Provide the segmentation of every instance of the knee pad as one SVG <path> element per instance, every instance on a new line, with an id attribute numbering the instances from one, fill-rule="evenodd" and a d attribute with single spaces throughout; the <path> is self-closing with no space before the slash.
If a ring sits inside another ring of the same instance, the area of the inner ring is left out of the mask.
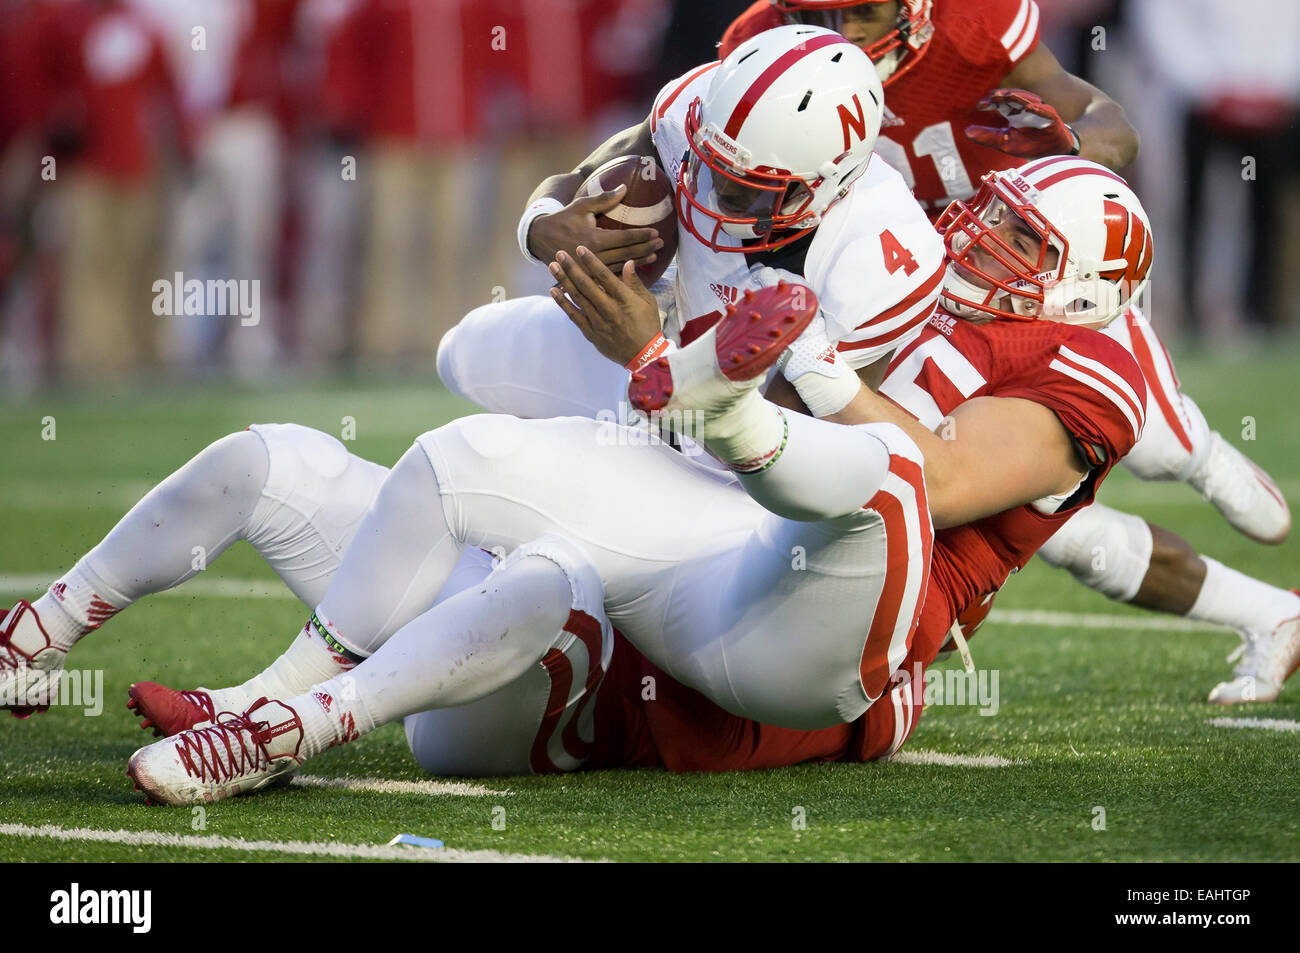
<path id="1" fill-rule="evenodd" d="M 1141 518 L 1114 510 L 1099 504 L 1094 504 L 1078 512 L 1041 547 L 1038 554 L 1052 566 L 1068 570 L 1081 583 L 1117 601 L 1130 601 L 1137 593 L 1150 566 L 1153 544 L 1150 528 Z"/>
<path id="2" fill-rule="evenodd" d="M 610 665 L 614 645 L 613 630 L 603 610 L 604 583 L 581 549 L 561 536 L 543 536 L 522 545 L 498 561 L 482 584 L 491 584 L 491 579 L 527 568 L 535 572 L 540 561 L 564 577 L 571 595 L 571 610 L 544 660 L 519 678 L 490 695 L 469 704 L 417 714 L 404 719 L 408 746 L 423 769 L 435 775 L 503 775 L 577 770 L 588 758 L 594 738 L 594 711 L 591 702 Z"/>
<path id="3" fill-rule="evenodd" d="M 604 604 L 605 593 L 603 581 L 585 551 L 564 537 L 548 534 L 521 545 L 502 559 L 492 572 L 506 572 L 525 559 L 540 558 L 550 561 L 564 576 L 571 592 L 571 624 L 565 629 L 583 626 L 592 637 L 588 648 L 599 658 L 601 671 L 607 670 L 613 647 L 612 628 L 605 615 Z M 572 644 L 573 639 L 587 633 L 570 632 L 567 644 Z M 600 640 L 600 649 L 596 649 L 596 638 Z M 564 652 L 566 647 L 556 645 Z"/>
<path id="4" fill-rule="evenodd" d="M 887 423 L 854 424 L 854 429 L 870 434 L 884 444 L 891 455 L 899 455 L 923 467 L 924 458 L 921 450 L 907 433 L 896 425 Z"/>
<path id="5" fill-rule="evenodd" d="M 269 462 L 269 474 L 243 536 L 307 605 L 316 606 L 389 471 L 350 453 L 339 440 L 323 432 L 294 424 L 269 424 L 251 426 L 249 436 L 262 442 Z"/>
<path id="6" fill-rule="evenodd" d="M 203 473 L 215 484 L 219 483 L 232 489 L 237 486 L 254 494 L 260 493 L 269 479 L 269 452 L 263 441 L 250 429 L 226 435 L 211 444 L 195 457 L 194 462 L 202 462 Z"/>

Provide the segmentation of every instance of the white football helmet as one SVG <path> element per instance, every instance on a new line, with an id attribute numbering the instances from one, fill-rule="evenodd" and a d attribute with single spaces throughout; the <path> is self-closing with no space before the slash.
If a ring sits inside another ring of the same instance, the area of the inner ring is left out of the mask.
<path id="1" fill-rule="evenodd" d="M 1011 169 L 988 173 L 971 202 L 953 202 L 936 223 L 943 233 L 949 261 L 942 297 L 945 307 L 967 317 L 995 317 L 1027 320 L 1046 319 L 1101 328 L 1120 315 L 1147 285 L 1153 256 L 1153 238 L 1147 214 L 1123 178 L 1101 165 L 1078 157 L 1052 156 Z M 1006 228 L 1007 216 L 1014 216 L 1012 229 Z"/>
<path id="2" fill-rule="evenodd" d="M 764 32 L 737 47 L 715 71 L 707 93 L 689 104 L 685 125 L 690 148 L 689 161 L 682 162 L 677 191 L 677 210 L 683 226 L 695 236 L 717 251 L 750 252 L 781 247 L 818 225 L 826 212 L 865 170 L 875 145 L 883 112 L 883 90 L 872 63 L 863 51 L 832 30 L 792 24 Z"/>
<path id="3" fill-rule="evenodd" d="M 887 34 L 864 48 L 876 66 L 882 84 L 887 85 L 913 67 L 923 56 L 934 34 L 932 19 L 933 0 L 900 0 L 896 24 Z M 841 33 L 845 32 L 845 11 L 857 7 L 884 3 L 888 0 L 771 0 L 773 6 L 785 13 L 792 21 L 829 28 Z"/>

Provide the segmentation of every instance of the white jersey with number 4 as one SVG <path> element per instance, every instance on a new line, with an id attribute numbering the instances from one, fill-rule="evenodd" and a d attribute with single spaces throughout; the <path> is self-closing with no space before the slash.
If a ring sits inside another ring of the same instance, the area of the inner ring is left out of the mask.
<path id="1" fill-rule="evenodd" d="M 688 343 L 719 320 L 725 307 L 747 290 L 760 287 L 756 274 L 766 265 L 801 275 L 817 295 L 831 336 L 850 365 L 861 368 L 902 347 L 917 336 L 934 309 L 942 283 L 945 255 L 942 241 L 900 175 L 878 155 L 873 155 L 865 173 L 855 182 L 846 196 L 828 210 L 802 256 L 780 249 L 755 255 L 715 251 L 678 224 L 676 313 L 669 316 L 664 333 L 680 344 Z M 661 165 L 675 183 L 689 150 L 684 121 L 691 102 L 706 93 L 717 63 L 699 67 L 665 86 L 657 96 L 651 118 L 653 139 Z M 720 239 L 739 248 L 741 241 L 721 233 Z"/>

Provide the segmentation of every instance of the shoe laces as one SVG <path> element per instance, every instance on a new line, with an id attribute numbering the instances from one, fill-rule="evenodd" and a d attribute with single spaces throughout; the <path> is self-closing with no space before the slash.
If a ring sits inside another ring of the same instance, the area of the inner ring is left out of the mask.
<path id="1" fill-rule="evenodd" d="M 182 700 L 203 711 L 206 715 L 208 720 L 217 721 L 217 716 L 211 696 L 208 692 L 201 690 L 182 690 L 178 692 Z"/>
<path id="2" fill-rule="evenodd" d="M 250 715 L 268 700 L 262 697 L 243 713 L 221 712 L 208 727 L 189 729 L 178 735 L 178 756 L 187 773 L 201 781 L 227 782 L 238 776 L 258 771 L 269 765 L 272 759 L 267 749 L 270 730 L 270 721 L 255 721 Z"/>

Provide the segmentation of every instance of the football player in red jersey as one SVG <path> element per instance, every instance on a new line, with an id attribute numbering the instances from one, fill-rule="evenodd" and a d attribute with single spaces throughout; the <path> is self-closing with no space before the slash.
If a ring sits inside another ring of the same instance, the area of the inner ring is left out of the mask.
<path id="1" fill-rule="evenodd" d="M 1139 142 L 1121 107 L 1099 89 L 1065 71 L 1047 47 L 1038 42 L 1038 7 L 1030 0 L 758 0 L 734 22 L 721 40 L 721 57 L 749 37 L 786 22 L 809 22 L 837 30 L 868 52 L 876 63 L 886 92 L 887 109 L 877 150 L 906 177 L 919 201 L 935 216 L 953 200 L 970 198 L 984 173 L 1016 166 L 1027 159 L 1054 154 L 1079 155 L 1117 170 L 1135 159 Z"/>
<path id="2" fill-rule="evenodd" d="M 902 173 L 919 200 L 935 216 L 953 199 L 967 199 L 985 172 L 1014 167 L 1028 157 L 1079 155 L 1117 170 L 1135 157 L 1139 143 L 1120 106 L 1095 87 L 1066 72 L 1038 36 L 1039 13 L 1035 0 L 758 0 L 729 27 L 721 43 L 721 56 L 749 37 L 788 22 L 807 22 L 834 28 L 868 52 L 878 66 L 887 102 L 877 152 Z M 1112 599 L 1237 630 L 1243 640 L 1233 678 L 1215 687 L 1209 700 L 1225 704 L 1274 699 L 1281 684 L 1268 674 L 1300 609 L 1300 594 L 1251 578 L 1199 553 L 1179 535 L 1129 514 L 1098 505 L 1063 529 L 1041 552 L 1045 560 Z M 1124 311 L 1105 331 L 1134 354 L 1148 384 L 1148 426 L 1124 466 L 1141 479 L 1186 482 L 1217 508 L 1233 527 L 1258 543 L 1281 544 L 1290 532 L 1289 506 L 1275 482 L 1207 423 L 1196 402 L 1182 392 L 1168 352 L 1137 305 Z"/>

